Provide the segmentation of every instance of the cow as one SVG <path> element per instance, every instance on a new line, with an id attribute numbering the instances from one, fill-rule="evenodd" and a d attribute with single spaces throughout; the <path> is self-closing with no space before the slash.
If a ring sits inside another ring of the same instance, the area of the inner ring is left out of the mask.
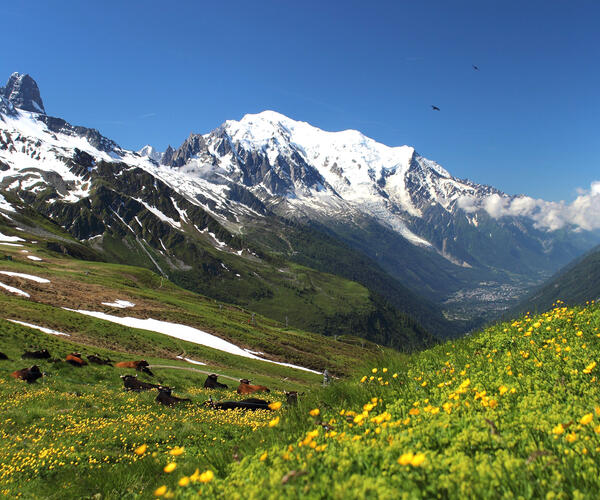
<path id="1" fill-rule="evenodd" d="M 286 397 L 286 401 L 288 405 L 296 405 L 298 401 L 298 392 L 296 391 L 284 391 L 284 393 Z"/>
<path id="2" fill-rule="evenodd" d="M 149 367 L 149 363 L 145 360 L 140 360 L 138 361 L 126 361 L 115 363 L 115 367 L 126 368 L 132 368 L 145 373 L 151 376 L 155 375 L 150 371 Z"/>
<path id="3" fill-rule="evenodd" d="M 272 410 L 269 407 L 270 402 L 261 399 L 251 398 L 239 401 L 229 401 L 213 402 L 211 397 L 211 399 L 205 402 L 206 405 L 214 409 L 219 410 L 224 410 L 241 409 L 253 411 L 258 410 Z"/>
<path id="4" fill-rule="evenodd" d="M 121 375 L 121 379 L 123 380 L 125 391 L 131 391 L 140 392 L 144 390 L 158 389 L 160 386 L 138 380 L 136 375 Z"/>
<path id="5" fill-rule="evenodd" d="M 259 392 L 263 391 L 268 393 L 270 391 L 267 387 L 258 385 L 251 385 L 249 379 L 241 379 L 240 384 L 237 389 L 237 394 L 251 394 L 255 392 Z"/>
<path id="6" fill-rule="evenodd" d="M 34 383 L 37 379 L 42 377 L 43 375 L 38 366 L 34 365 L 30 368 L 26 368 L 12 372 L 10 376 L 16 379 L 20 379 L 25 381 L 29 384 Z"/>
<path id="7" fill-rule="evenodd" d="M 225 384 L 219 383 L 217 380 L 218 375 L 214 374 L 209 374 L 204 384 L 204 388 L 211 389 L 226 389 L 229 387 Z"/>
<path id="8" fill-rule="evenodd" d="M 0 353 L 0 360 L 8 360 L 8 359 L 7 355 L 1 352 Z"/>
<path id="9" fill-rule="evenodd" d="M 173 406 L 179 403 L 186 402 L 191 402 L 191 400 L 187 398 L 179 398 L 171 395 L 172 388 L 161 386 L 157 386 L 159 392 L 156 398 L 156 401 L 164 405 L 169 406 Z"/>
<path id="10" fill-rule="evenodd" d="M 70 364 L 77 367 L 81 367 L 88 364 L 87 363 L 87 362 L 82 359 L 82 355 L 79 353 L 71 353 L 66 356 L 65 361 Z"/>
<path id="11" fill-rule="evenodd" d="M 34 351 L 28 352 L 30 351 L 26 351 L 22 354 L 21 358 L 24 359 L 48 359 L 51 357 L 50 354 L 47 349 L 43 349 L 43 350 Z"/>
<path id="12" fill-rule="evenodd" d="M 88 355 L 87 358 L 89 362 L 95 364 L 112 366 L 112 362 L 109 358 L 103 359 L 97 355 Z"/>

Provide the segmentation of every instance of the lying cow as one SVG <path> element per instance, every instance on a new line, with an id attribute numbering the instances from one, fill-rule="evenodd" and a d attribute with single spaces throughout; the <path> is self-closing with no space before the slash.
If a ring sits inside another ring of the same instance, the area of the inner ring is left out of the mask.
<path id="1" fill-rule="evenodd" d="M 209 374 L 204 384 L 204 388 L 211 389 L 226 389 L 229 387 L 225 384 L 219 383 L 217 380 L 218 375 L 214 374 Z"/>
<path id="2" fill-rule="evenodd" d="M 144 390 L 158 389 L 161 386 L 138 380 L 136 375 L 121 375 L 124 384 L 125 390 L 129 391 L 129 390 L 137 392 Z"/>
<path id="3" fill-rule="evenodd" d="M 268 393 L 270 391 L 267 387 L 258 385 L 251 385 L 249 379 L 241 379 L 240 384 L 237 389 L 237 394 L 251 394 L 255 392 L 259 392 L 263 391 Z"/>
<path id="4" fill-rule="evenodd" d="M 20 357 L 23 359 L 48 359 L 51 357 L 50 354 L 47 349 L 43 349 L 43 350 L 34 351 L 28 352 L 30 351 L 25 351 L 23 355 Z"/>
<path id="5" fill-rule="evenodd" d="M 159 392 L 156 398 L 156 401 L 164 405 L 169 406 L 173 406 L 179 403 L 186 402 L 191 402 L 191 400 L 187 398 L 179 398 L 171 395 L 172 388 L 161 386 L 157 386 Z"/>
<path id="6" fill-rule="evenodd" d="M 251 398 L 239 401 L 229 401 L 213 402 L 211 397 L 209 401 L 205 402 L 206 405 L 214 409 L 219 410 L 226 410 L 241 409 L 254 411 L 255 410 L 271 410 L 269 407 L 270 402 L 261 399 Z"/>
<path id="7" fill-rule="evenodd" d="M 79 353 L 71 353 L 66 356 L 65 361 L 70 364 L 77 367 L 81 367 L 88 364 L 87 363 L 87 362 L 82 359 L 82 355 Z"/>
<path id="8" fill-rule="evenodd" d="M 116 363 L 114 367 L 127 368 L 132 368 L 145 373 L 151 376 L 155 375 L 150 371 L 149 367 L 149 363 L 145 360 L 140 360 L 138 361 L 125 361 Z"/>
<path id="9" fill-rule="evenodd" d="M 286 401 L 288 405 L 296 405 L 298 401 L 298 391 L 284 391 L 284 393 L 286 397 Z"/>
<path id="10" fill-rule="evenodd" d="M 35 382 L 35 381 L 43 376 L 42 373 L 37 365 L 34 365 L 30 368 L 26 368 L 12 372 L 10 377 L 23 380 L 30 384 Z"/>
<path id="11" fill-rule="evenodd" d="M 0 353 L 0 360 L 8 360 L 8 359 L 7 355 L 1 352 Z"/>
<path id="12" fill-rule="evenodd" d="M 103 359 L 97 355 L 88 355 L 87 358 L 90 363 L 101 365 L 105 365 L 112 366 L 112 362 L 109 358 Z"/>

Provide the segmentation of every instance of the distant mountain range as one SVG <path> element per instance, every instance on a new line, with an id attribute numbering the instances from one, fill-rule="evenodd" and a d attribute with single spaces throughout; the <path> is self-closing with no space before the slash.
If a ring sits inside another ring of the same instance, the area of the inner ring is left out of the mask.
<path id="1" fill-rule="evenodd" d="M 598 234 L 567 223 L 558 229 L 543 226 L 538 212 L 515 208 L 527 205 L 528 197 L 508 195 L 492 187 L 454 178 L 440 165 L 418 154 L 411 146 L 387 147 L 355 131 L 327 132 L 272 111 L 245 116 L 239 121 L 229 121 L 206 135 L 191 134 L 177 149 L 170 147 L 160 153 L 149 145 L 136 152 L 124 149 L 95 130 L 76 126 L 46 114 L 38 87 L 31 77 L 14 73 L 0 93 L 0 190 L 15 207 L 27 207 L 55 222 L 107 260 L 134 263 L 158 270 L 183 286 L 231 302 L 243 304 L 283 321 L 285 317 L 303 327 L 335 335 L 346 328 L 364 328 L 363 336 L 391 344 L 400 323 L 412 335 L 422 335 L 420 324 L 437 336 L 456 335 L 505 310 L 544 279 L 600 241 Z M 368 297 L 362 310 L 336 310 L 343 301 L 343 291 L 326 306 L 318 285 L 330 274 L 358 284 Z M 307 270 L 289 274 L 290 264 Z M 502 213 L 497 207 L 511 207 Z"/>

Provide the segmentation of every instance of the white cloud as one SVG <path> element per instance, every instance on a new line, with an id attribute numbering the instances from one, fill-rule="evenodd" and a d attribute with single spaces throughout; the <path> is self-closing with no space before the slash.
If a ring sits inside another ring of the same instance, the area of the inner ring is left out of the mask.
<path id="1" fill-rule="evenodd" d="M 600 229 L 600 181 L 596 181 L 591 184 L 590 189 L 578 189 L 578 197 L 571 203 L 561 202 L 550 202 L 525 196 L 511 198 L 511 197 L 493 194 L 481 199 L 468 196 L 461 197 L 458 201 L 458 207 L 471 214 L 480 208 L 486 210 L 490 216 L 496 219 L 505 216 L 521 216 L 533 219 L 535 227 L 541 229 L 556 230 L 568 225 L 574 225 L 584 230 L 593 230 Z"/>

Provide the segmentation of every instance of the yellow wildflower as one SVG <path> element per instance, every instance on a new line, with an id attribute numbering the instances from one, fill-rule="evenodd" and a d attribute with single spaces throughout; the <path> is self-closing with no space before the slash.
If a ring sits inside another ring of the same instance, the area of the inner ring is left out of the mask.
<path id="1" fill-rule="evenodd" d="M 425 455 L 422 453 L 416 453 L 410 462 L 411 467 L 412 466 L 417 467 L 423 464 L 425 460 Z"/>
<path id="2" fill-rule="evenodd" d="M 269 404 L 269 408 L 272 410 L 277 410 L 281 408 L 282 404 L 281 402 L 274 402 Z"/>
<path id="3" fill-rule="evenodd" d="M 317 408 L 310 410 L 309 414 L 312 416 L 318 416 L 320 414 L 320 410 Z"/>
<path id="4" fill-rule="evenodd" d="M 178 456 L 184 453 L 184 448 L 182 447 L 175 447 L 169 451 L 169 454 L 173 456 Z"/>
<path id="5" fill-rule="evenodd" d="M 168 464 L 163 469 L 165 473 L 170 473 L 176 469 L 177 465 L 177 464 L 172 462 Z"/>
<path id="6" fill-rule="evenodd" d="M 147 445 L 146 444 L 142 444 L 134 450 L 134 453 L 138 455 L 143 455 L 146 451 L 147 449 Z"/>
<path id="7" fill-rule="evenodd" d="M 158 488 L 154 491 L 154 495 L 158 497 L 162 496 L 166 493 L 167 489 L 167 487 L 168 486 L 164 485 Z"/>
<path id="8" fill-rule="evenodd" d="M 410 452 L 402 454 L 398 459 L 399 464 L 404 466 L 410 464 L 414 458 L 414 454 L 411 452 Z"/>
<path id="9" fill-rule="evenodd" d="M 265 461 L 268 455 L 268 452 L 266 451 L 260 456 L 259 460 L 261 461 Z"/>
<path id="10" fill-rule="evenodd" d="M 182 476 L 178 482 L 178 485 L 183 487 L 188 486 L 190 482 L 190 478 L 186 476 Z"/>
<path id="11" fill-rule="evenodd" d="M 200 474 L 199 481 L 203 483 L 207 483 L 211 481 L 214 477 L 214 472 L 213 474 L 212 470 L 208 470 Z M 265 454 L 266 456 L 266 451 Z"/>
<path id="12" fill-rule="evenodd" d="M 590 423 L 593 419 L 593 413 L 589 413 L 585 415 L 580 419 L 580 423 L 583 425 L 586 425 Z"/>
<path id="13" fill-rule="evenodd" d="M 276 417 L 270 421 L 268 425 L 269 427 L 273 427 L 277 426 L 280 420 L 280 417 Z"/>

